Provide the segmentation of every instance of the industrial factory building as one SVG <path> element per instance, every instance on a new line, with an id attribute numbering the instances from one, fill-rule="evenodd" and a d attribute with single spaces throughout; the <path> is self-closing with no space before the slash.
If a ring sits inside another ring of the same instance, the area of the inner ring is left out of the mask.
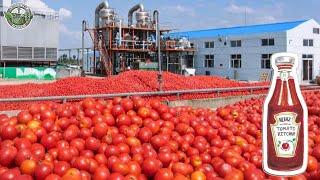
<path id="1" fill-rule="evenodd" d="M 146 10 L 142 4 L 138 4 L 129 9 L 127 23 L 117 16 L 117 10 L 112 8 L 107 1 L 97 5 L 95 12 L 95 23 L 94 27 L 85 27 L 85 30 L 88 31 L 93 41 L 93 52 L 99 51 L 100 59 L 95 58 L 96 56 L 92 54 L 89 56 L 84 55 L 85 61 L 83 64 L 84 69 L 89 73 L 109 75 L 117 74 L 128 69 L 153 70 L 157 70 L 159 67 L 159 57 L 160 57 L 163 70 L 167 70 L 172 72 L 181 74 L 194 66 L 193 57 L 195 50 L 187 39 L 183 38 L 171 39 L 165 36 L 171 30 L 165 29 L 160 29 L 158 20 L 159 12 L 157 11 L 150 12 Z"/>
<path id="2" fill-rule="evenodd" d="M 316 76 L 320 74 L 320 26 L 314 19 L 309 20 L 269 24 L 255 25 L 226 28 L 172 33 L 170 37 L 188 37 L 197 49 L 195 56 L 195 66 L 197 74 L 210 75 L 216 75 L 230 78 L 240 80 L 256 81 L 265 76 L 270 79 L 272 75 L 270 64 L 270 55 L 277 52 L 290 52 L 298 54 L 300 58 L 299 63 L 298 78 L 301 83 L 313 81 Z"/>
<path id="3" fill-rule="evenodd" d="M 59 16 L 57 12 L 41 12 L 32 10 L 32 18 L 29 24 L 21 30 L 13 27 L 9 23 L 5 16 L 5 14 L 11 6 L 11 0 L 0 0 L 0 76 L 10 78 L 16 78 L 20 73 L 20 76 L 36 73 L 34 76 L 43 75 L 54 76 L 54 70 L 50 68 L 48 71 L 47 67 L 55 66 L 57 61 L 57 51 L 59 43 Z M 16 14 L 21 12 L 12 12 Z M 47 70 L 46 72 L 39 72 Z"/>

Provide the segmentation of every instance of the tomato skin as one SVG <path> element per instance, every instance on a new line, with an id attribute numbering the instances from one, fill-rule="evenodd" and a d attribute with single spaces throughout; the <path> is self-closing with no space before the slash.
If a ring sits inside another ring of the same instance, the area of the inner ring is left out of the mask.
<path id="1" fill-rule="evenodd" d="M 142 164 L 142 168 L 141 168 L 143 173 L 148 176 L 150 177 L 154 176 L 157 172 L 162 166 L 162 165 L 161 161 L 158 160 L 153 158 L 148 158 L 144 160 Z"/>
<path id="2" fill-rule="evenodd" d="M 74 168 L 70 168 L 70 169 L 66 171 L 66 172 L 61 178 L 61 180 L 81 180 L 80 170 L 79 172 L 79 170 Z"/>
<path id="3" fill-rule="evenodd" d="M 318 169 L 318 163 L 316 158 L 312 156 L 309 155 L 308 157 L 307 170 L 309 172 L 310 172 L 314 171 Z"/>
<path id="4" fill-rule="evenodd" d="M 159 170 L 158 171 L 156 174 L 154 178 L 154 180 L 169 180 L 173 179 L 174 176 L 172 171 L 166 168 L 163 168 Z"/>
<path id="5" fill-rule="evenodd" d="M 228 173 L 225 177 L 225 180 L 244 180 L 244 176 L 243 172 L 239 171 L 241 170 L 234 169 L 230 172 L 232 173 Z"/>
<path id="6" fill-rule="evenodd" d="M 55 163 L 54 162 L 54 167 L 53 172 L 58 175 L 61 176 L 63 176 L 66 172 L 71 167 L 70 164 L 64 161 L 59 161 Z"/>
<path id="7" fill-rule="evenodd" d="M 110 173 L 109 180 L 124 180 L 124 176 L 119 173 L 112 173 L 111 175 Z"/>
<path id="8" fill-rule="evenodd" d="M 288 180 L 290 179 L 286 177 L 276 176 L 269 176 L 269 179 L 272 180 Z"/>
<path id="9" fill-rule="evenodd" d="M 203 172 L 199 171 L 196 171 L 192 173 L 191 176 L 191 180 L 206 180 L 206 176 Z"/>
<path id="10" fill-rule="evenodd" d="M 110 173 L 108 169 L 108 168 L 100 166 L 101 167 L 99 167 L 95 170 L 92 179 L 93 177 L 93 180 L 108 179 L 110 177 Z"/>
<path id="11" fill-rule="evenodd" d="M 177 162 L 173 164 L 172 169 L 173 173 L 178 173 L 183 175 L 186 176 L 192 173 L 193 171 L 193 167 L 189 164 L 178 162 Z"/>
<path id="12" fill-rule="evenodd" d="M 220 177 L 224 177 L 228 174 L 232 172 L 232 166 L 226 163 L 222 163 L 217 169 L 217 171 Z"/>
<path id="13" fill-rule="evenodd" d="M 296 175 L 298 176 L 289 177 L 289 180 L 307 180 L 307 178 L 303 175 Z"/>
<path id="14" fill-rule="evenodd" d="M 246 180 L 261 180 L 259 179 L 263 180 L 265 177 L 264 173 L 260 170 L 256 168 L 251 168 L 246 170 L 245 169 L 244 175 Z"/>
<path id="15" fill-rule="evenodd" d="M 36 179 L 40 179 L 38 180 L 44 179 L 53 172 L 53 167 L 48 164 L 44 163 L 41 163 L 40 165 L 39 163 L 35 169 L 35 175 Z"/>
<path id="16" fill-rule="evenodd" d="M 35 169 L 37 165 L 36 161 L 32 160 L 25 160 L 25 162 L 24 160 L 20 166 L 20 171 L 24 174 L 30 175 L 34 175 Z"/>

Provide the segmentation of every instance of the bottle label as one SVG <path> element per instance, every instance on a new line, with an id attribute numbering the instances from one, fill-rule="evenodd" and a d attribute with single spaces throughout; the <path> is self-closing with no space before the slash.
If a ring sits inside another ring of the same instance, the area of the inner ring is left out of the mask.
<path id="1" fill-rule="evenodd" d="M 282 112 L 275 115 L 274 114 L 275 122 L 273 125 L 270 125 L 274 144 L 276 155 L 277 157 L 288 158 L 294 157 L 298 140 L 299 135 L 300 123 L 296 123 L 296 120 L 297 114 L 293 112 Z"/>

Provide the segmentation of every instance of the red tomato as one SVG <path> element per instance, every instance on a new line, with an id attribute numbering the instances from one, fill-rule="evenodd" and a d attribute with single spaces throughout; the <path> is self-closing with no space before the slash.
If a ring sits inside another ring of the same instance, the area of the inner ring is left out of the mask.
<path id="1" fill-rule="evenodd" d="M 173 172 L 170 170 L 166 168 L 163 168 L 159 170 L 158 171 L 156 174 L 154 178 L 156 180 L 172 180 L 174 176 L 173 177 Z"/>

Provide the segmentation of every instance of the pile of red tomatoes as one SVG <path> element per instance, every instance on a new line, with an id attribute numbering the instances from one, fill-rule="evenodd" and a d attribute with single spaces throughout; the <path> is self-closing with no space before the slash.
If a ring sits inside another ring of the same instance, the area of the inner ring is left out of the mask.
<path id="1" fill-rule="evenodd" d="M 0 180 L 8 179 L 71 180 L 86 179 L 101 180 L 105 179 L 116 180 L 142 180 L 146 179 L 167 180 L 182 180 L 186 179 L 197 180 L 217 180 L 222 179 L 233 180 L 288 179 L 292 180 L 305 179 L 320 179 L 320 173 L 318 163 L 320 159 L 320 141 L 319 118 L 316 114 L 311 116 L 309 139 L 310 153 L 307 172 L 305 174 L 289 178 L 268 176 L 261 169 L 261 111 L 262 99 L 253 99 L 215 110 L 186 107 L 169 107 L 156 100 L 146 100 L 139 97 L 130 98 L 115 98 L 111 100 L 101 100 L 87 99 L 81 102 L 70 104 L 46 103 L 30 105 L 27 111 L 22 111 L 16 116 L 10 117 L 0 114 Z M 314 93 L 309 95 L 320 99 L 319 94 Z"/>
<path id="2" fill-rule="evenodd" d="M 10 98 L 33 97 L 60 96 L 82 95 L 95 94 L 133 93 L 138 92 L 153 92 L 159 90 L 158 77 L 158 72 L 154 71 L 127 71 L 119 75 L 103 78 L 99 78 L 77 77 L 61 79 L 51 83 L 37 84 L 6 85 L 0 86 L 0 98 Z M 163 72 L 163 90 L 167 91 L 174 90 L 206 89 L 215 88 L 247 87 L 250 86 L 262 86 L 269 84 L 266 82 L 254 83 L 238 82 L 214 76 L 197 76 L 187 77 L 167 72 Z M 10 110 L 14 109 L 21 110 L 31 103 L 23 103 L 20 102 L 16 103 L 0 103 L 0 110 Z M 218 93 L 211 93 L 209 94 L 189 94 L 181 96 L 182 99 L 194 99 L 215 97 Z M 243 95 L 251 93 L 248 89 L 247 91 L 239 91 L 220 93 L 219 96 Z M 171 100 L 177 99 L 176 94 L 171 96 L 163 96 L 159 98 Z M 261 93 L 267 91 L 255 90 L 254 93 Z"/>

